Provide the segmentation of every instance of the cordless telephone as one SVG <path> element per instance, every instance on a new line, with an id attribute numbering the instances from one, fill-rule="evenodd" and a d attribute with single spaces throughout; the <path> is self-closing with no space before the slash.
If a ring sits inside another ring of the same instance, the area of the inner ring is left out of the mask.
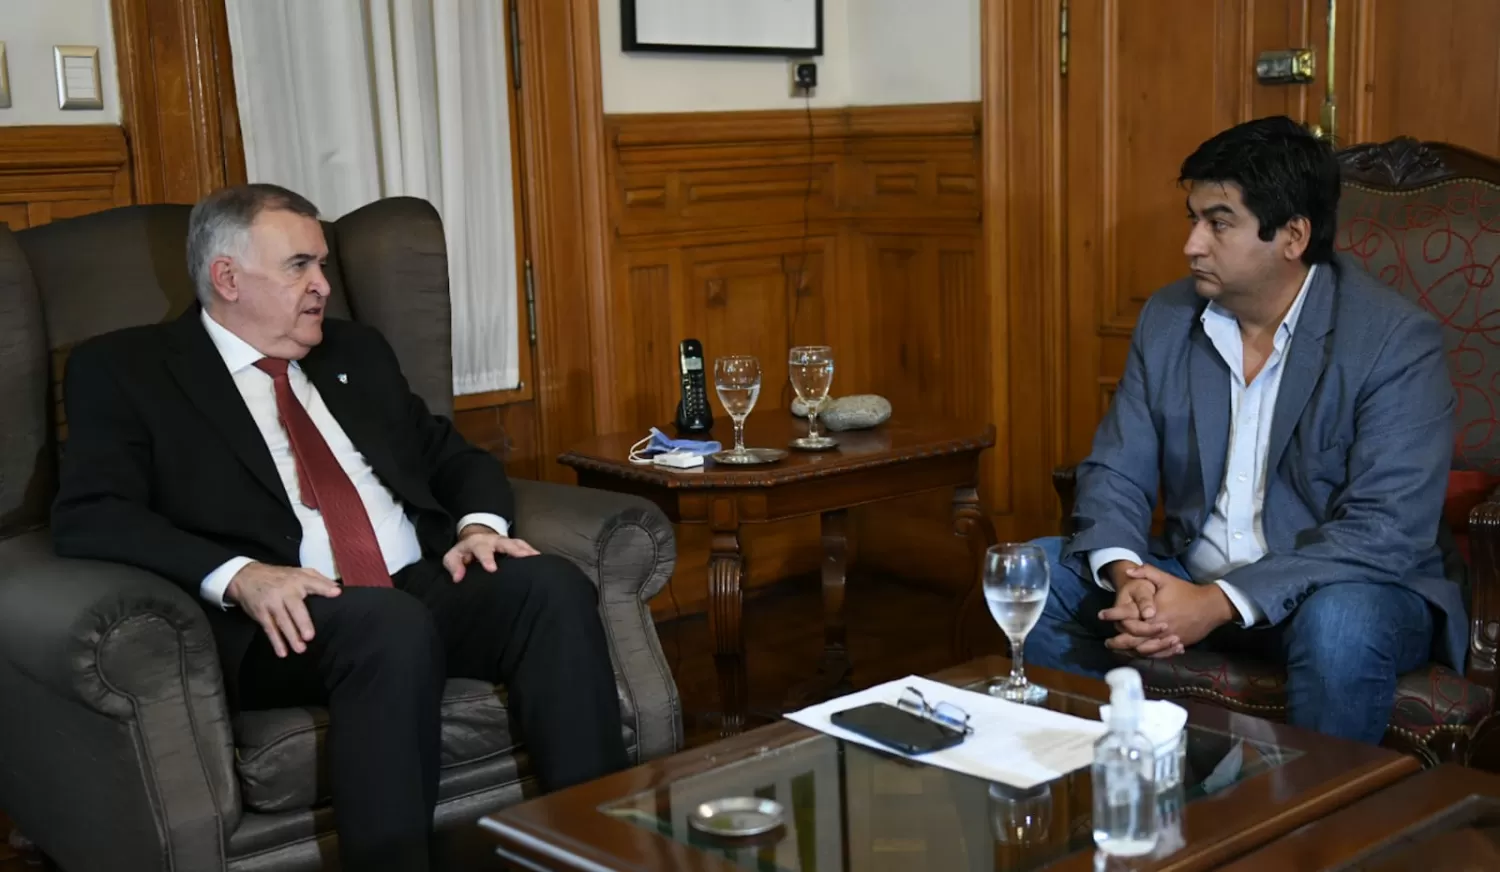
<path id="1" fill-rule="evenodd" d="M 694 338 L 681 341 L 679 349 L 680 365 L 680 399 L 677 409 L 675 425 L 680 435 L 700 435 L 709 433 L 713 425 L 713 419 L 706 392 L 706 384 L 702 344 Z"/>

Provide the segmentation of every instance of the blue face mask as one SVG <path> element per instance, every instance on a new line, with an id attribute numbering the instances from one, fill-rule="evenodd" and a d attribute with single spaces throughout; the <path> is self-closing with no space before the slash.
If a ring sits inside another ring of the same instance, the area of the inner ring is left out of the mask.
<path id="1" fill-rule="evenodd" d="M 633 445 L 630 452 L 630 460 L 635 463 L 650 464 L 653 458 L 659 455 L 671 453 L 704 456 L 715 454 L 723 449 L 718 441 L 701 441 L 671 438 L 657 428 L 651 427 L 649 436 Z"/>

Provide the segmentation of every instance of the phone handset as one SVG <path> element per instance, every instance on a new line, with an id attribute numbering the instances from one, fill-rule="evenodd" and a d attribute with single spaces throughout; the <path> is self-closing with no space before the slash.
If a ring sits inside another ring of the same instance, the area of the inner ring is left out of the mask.
<path id="1" fill-rule="evenodd" d="M 701 435 L 712 431 L 713 419 L 706 391 L 704 359 L 701 343 L 695 339 L 682 340 L 679 347 L 680 367 L 680 398 L 677 408 L 675 424 L 679 433 L 685 435 Z"/>

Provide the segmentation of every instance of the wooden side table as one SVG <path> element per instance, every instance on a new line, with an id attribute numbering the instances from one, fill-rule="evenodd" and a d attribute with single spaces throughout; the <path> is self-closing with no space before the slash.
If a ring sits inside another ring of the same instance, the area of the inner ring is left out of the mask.
<path id="1" fill-rule="evenodd" d="M 850 670 L 843 613 L 846 566 L 847 512 L 853 507 L 939 489 L 953 489 L 954 533 L 966 537 L 976 561 L 972 587 L 961 596 L 955 616 L 955 647 L 961 649 L 961 619 L 969 600 L 979 595 L 979 557 L 995 540 L 994 528 L 977 495 L 980 454 L 995 443 L 994 427 L 928 418 L 919 422 L 893 420 L 876 429 L 832 434 L 841 442 L 836 450 L 820 453 L 794 452 L 778 463 L 754 467 L 731 467 L 708 460 L 704 469 L 677 471 L 629 463 L 628 452 L 641 434 L 598 436 L 559 457 L 560 462 L 575 469 L 581 486 L 635 494 L 656 502 L 675 524 L 707 524 L 712 531 L 709 573 L 709 621 L 723 710 L 721 735 L 742 731 L 747 707 L 741 588 L 744 564 L 739 535 L 741 526 L 820 514 L 823 546 L 822 583 L 825 649 L 817 677 L 798 691 L 799 703 L 811 701 L 847 679 Z M 781 410 L 749 417 L 746 446 L 785 448 L 791 439 L 806 433 L 806 424 Z M 731 426 L 723 420 L 712 437 L 731 448 Z"/>

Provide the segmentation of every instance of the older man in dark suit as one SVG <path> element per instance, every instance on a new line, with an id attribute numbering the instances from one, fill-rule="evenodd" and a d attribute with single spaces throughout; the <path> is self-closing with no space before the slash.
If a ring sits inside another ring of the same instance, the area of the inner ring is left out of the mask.
<path id="1" fill-rule="evenodd" d="M 190 220 L 188 256 L 200 303 L 174 322 L 111 333 L 79 346 L 70 356 L 65 385 L 69 434 L 52 518 L 58 553 L 128 563 L 157 572 L 200 597 L 215 632 L 231 697 L 243 709 L 326 704 L 334 809 L 345 869 L 424 869 L 439 773 L 439 701 L 447 676 L 503 681 L 542 789 L 556 789 L 622 768 L 626 763 L 616 687 L 592 584 L 577 567 L 508 535 L 515 511 L 502 464 L 470 444 L 412 393 L 387 342 L 367 326 L 324 318 L 330 286 L 322 270 L 328 251 L 315 206 L 297 194 L 268 184 L 218 190 L 196 206 Z"/>

